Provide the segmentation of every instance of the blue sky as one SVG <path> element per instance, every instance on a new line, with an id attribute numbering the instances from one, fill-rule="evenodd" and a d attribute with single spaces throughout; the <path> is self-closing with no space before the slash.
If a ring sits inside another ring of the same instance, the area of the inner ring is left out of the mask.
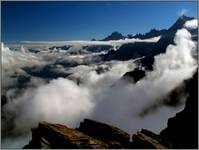
<path id="1" fill-rule="evenodd" d="M 65 40 L 89 40 L 93 38 L 102 39 L 114 31 L 118 31 L 125 35 L 128 34 L 144 33 L 153 28 L 159 29 L 168 28 L 175 22 L 182 12 L 184 12 L 189 16 L 197 18 L 197 2 L 133 2 L 70 2 L 64 1 L 55 2 L 46 1 L 40 2 L 36 1 L 28 2 L 19 1 L 17 2 L 2 2 L 1 8 L 2 41 L 5 42 L 32 41 L 42 41 Z"/>

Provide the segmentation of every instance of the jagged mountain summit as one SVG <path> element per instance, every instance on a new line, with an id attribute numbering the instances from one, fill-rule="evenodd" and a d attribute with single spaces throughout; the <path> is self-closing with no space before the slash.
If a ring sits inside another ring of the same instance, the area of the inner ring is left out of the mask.
<path id="1" fill-rule="evenodd" d="M 170 44 L 174 44 L 174 40 L 175 34 L 178 30 L 184 27 L 185 22 L 194 19 L 194 18 L 183 15 L 184 16 L 179 17 L 175 23 L 168 29 L 164 29 L 159 31 L 155 29 L 153 29 L 149 32 L 145 34 L 138 34 L 132 37 L 133 38 L 138 38 L 145 39 L 157 36 L 161 36 L 161 37 L 158 42 L 154 43 L 146 42 L 134 43 L 130 43 L 124 44 L 116 51 L 112 50 L 107 53 L 108 54 L 102 55 L 102 59 L 106 60 L 125 60 L 134 59 L 140 57 L 146 57 L 140 60 L 141 64 L 147 69 L 152 69 L 152 67 L 154 60 L 154 56 L 158 54 L 163 53 L 165 52 L 168 45 Z M 198 35 L 197 37 L 196 31 L 197 33 L 197 29 L 191 30 L 191 34 L 195 36 L 193 40 L 197 41 Z"/>
<path id="2" fill-rule="evenodd" d="M 172 31 L 177 32 L 175 31 L 183 27 L 186 21 L 188 21 L 194 19 L 193 17 L 189 17 L 185 15 L 181 15 L 183 16 L 180 16 L 177 20 L 168 30 L 168 31 Z"/>
<path id="3" fill-rule="evenodd" d="M 125 38 L 121 33 L 114 31 L 116 32 L 110 33 L 112 34 L 108 36 L 101 40 L 104 41 L 117 40 L 124 39 Z"/>
<path id="4" fill-rule="evenodd" d="M 154 28 L 152 29 L 148 32 L 143 34 L 139 33 L 134 35 L 130 34 L 129 34 L 126 36 L 125 36 L 120 33 L 116 31 L 112 33 L 108 36 L 103 39 L 102 40 L 102 41 L 117 40 L 128 38 L 130 39 L 134 38 L 145 39 L 151 38 L 156 36 L 160 36 L 165 34 L 169 31 L 170 32 L 175 32 L 179 29 L 183 27 L 183 26 L 186 21 L 194 19 L 193 17 L 189 17 L 185 15 L 181 15 L 183 16 L 180 16 L 177 20 L 170 28 L 166 29 L 164 29 L 158 30 Z"/>
<path id="5" fill-rule="evenodd" d="M 154 28 L 155 29 L 152 29 L 148 32 L 144 34 L 139 34 L 141 33 L 134 35 L 136 36 L 132 36 L 131 38 L 135 38 L 144 39 L 152 38 L 156 36 L 160 36 L 164 34 L 166 31 L 166 29 L 158 30 Z"/>

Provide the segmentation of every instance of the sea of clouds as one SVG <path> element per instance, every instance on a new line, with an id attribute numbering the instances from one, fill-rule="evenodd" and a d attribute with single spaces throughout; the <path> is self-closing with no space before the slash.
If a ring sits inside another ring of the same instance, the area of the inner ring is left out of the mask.
<path id="1" fill-rule="evenodd" d="M 37 126 L 39 122 L 44 121 L 65 124 L 70 127 L 78 127 L 79 123 L 85 118 L 89 118 L 112 124 L 132 134 L 143 127 L 154 132 L 158 133 L 166 127 L 168 118 L 173 116 L 178 112 L 184 108 L 183 104 L 176 107 L 162 106 L 144 116 L 139 115 L 143 109 L 155 103 L 164 97 L 186 79 L 190 78 L 197 67 L 197 61 L 192 57 L 191 52 L 196 50 L 196 43 L 192 41 L 188 28 L 197 28 L 196 21 L 193 20 L 185 23 L 185 27 L 177 31 L 175 36 L 174 45 L 168 45 L 165 53 L 155 56 L 155 61 L 153 67 L 153 71 L 147 72 L 145 77 L 136 83 L 130 83 L 120 79 L 126 72 L 134 70 L 136 67 L 135 60 L 121 61 L 102 61 L 97 57 L 99 54 L 88 53 L 84 55 L 69 55 L 67 52 L 51 51 L 47 48 L 42 47 L 38 53 L 33 53 L 26 50 L 28 46 L 22 47 L 15 51 L 2 44 L 1 43 L 2 55 L 2 91 L 7 97 L 7 102 L 2 108 L 2 147 L 11 148 L 19 148 L 24 146 L 31 138 L 31 128 Z M 45 66 L 52 64 L 56 71 L 69 74 L 67 78 L 44 79 L 40 77 L 33 76 L 24 71 L 23 67 L 33 67 L 37 68 Z M 127 40 L 111 41 L 103 43 L 115 46 L 130 42 L 138 42 L 143 40 L 135 39 Z M 18 75 L 27 76 L 30 78 L 25 88 L 20 88 L 16 85 L 21 83 L 17 79 Z M 78 41 L 69 44 L 75 47 L 85 45 L 98 44 L 103 41 L 94 41 L 88 42 Z M 61 64 L 57 64 L 58 60 L 70 63 L 75 63 L 76 65 L 67 67 Z M 160 37 L 151 39 L 144 41 L 157 42 Z"/>

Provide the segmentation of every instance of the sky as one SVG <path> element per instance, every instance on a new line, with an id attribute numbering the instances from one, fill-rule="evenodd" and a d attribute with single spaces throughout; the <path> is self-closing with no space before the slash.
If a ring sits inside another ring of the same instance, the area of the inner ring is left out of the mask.
<path id="1" fill-rule="evenodd" d="M 34 1 L 30 2 L 21 1 L 5 2 L 1 2 L 1 16 L 2 42 L 9 43 L 23 41 L 53 41 L 76 40 L 89 40 L 93 38 L 98 39 L 102 39 L 113 32 L 117 31 L 125 35 L 130 34 L 143 33 L 148 32 L 151 28 L 162 29 L 168 28 L 183 14 L 197 18 L 197 2 L 132 2 L 73 2 L 61 1 L 57 2 L 47 1 Z"/>

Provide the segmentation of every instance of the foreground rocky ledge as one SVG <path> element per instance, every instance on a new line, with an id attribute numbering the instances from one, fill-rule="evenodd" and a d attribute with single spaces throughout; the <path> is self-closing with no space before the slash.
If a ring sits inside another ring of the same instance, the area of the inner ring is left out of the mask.
<path id="1" fill-rule="evenodd" d="M 57 124 L 53 124 L 45 122 L 41 122 L 37 128 L 32 129 L 32 140 L 23 148 L 48 148 L 46 149 L 53 148 L 68 148 L 73 149 L 82 148 L 96 149 L 119 148 L 156 148 L 161 149 L 166 147 L 159 143 L 158 140 L 157 135 L 151 132 L 144 129 L 137 133 L 137 135 L 133 135 L 133 142 L 130 142 L 130 135 L 127 133 L 116 127 L 103 123 L 88 119 L 85 119 L 84 122 L 81 122 L 80 127 L 76 129 L 69 128 L 63 125 Z"/>
<path id="2" fill-rule="evenodd" d="M 69 128 L 63 125 L 44 122 L 39 123 L 38 127 L 32 129 L 32 140 L 24 148 L 30 149 L 37 148 L 66 148 L 74 149 L 81 148 L 93 149 L 122 148 L 127 148 L 136 149 L 140 148 L 145 149 L 154 149 L 177 148 L 187 148 L 198 149 L 198 71 L 193 77 L 193 78 L 187 81 L 186 88 L 189 94 L 189 95 L 186 101 L 185 108 L 174 117 L 168 120 L 168 126 L 158 135 L 150 131 L 143 129 L 132 136 L 132 141 L 129 134 L 116 127 L 107 124 L 92 120 L 86 119 L 82 122 L 80 124 L 79 128 L 75 129 Z"/>

